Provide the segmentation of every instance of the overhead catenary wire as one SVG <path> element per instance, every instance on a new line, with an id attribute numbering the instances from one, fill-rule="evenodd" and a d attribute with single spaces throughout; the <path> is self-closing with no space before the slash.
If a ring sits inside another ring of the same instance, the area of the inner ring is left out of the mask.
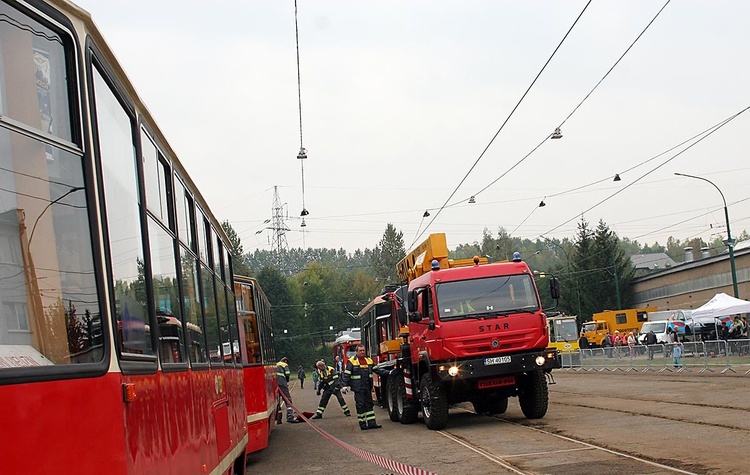
<path id="1" fill-rule="evenodd" d="M 557 130 L 561 129 L 564 125 L 603 82 L 645 33 L 658 17 L 670 2 L 672 0 L 668 0 L 634 40 L 603 76 L 595 85 L 573 109 L 558 126 Z M 530 151 L 493 181 L 472 195 L 477 196 L 492 186 L 523 162 L 549 140 L 552 134 L 549 134 Z M 465 201 L 465 199 L 458 202 L 459 203 Z"/>
<path id="2" fill-rule="evenodd" d="M 737 117 L 747 111 L 750 107 L 748 106 L 727 119 L 685 148 L 650 170 L 645 173 L 636 179 L 590 207 L 549 230 L 544 234 L 548 234 L 569 223 L 580 215 L 582 215 L 594 209 L 615 196 L 621 193 L 644 178 L 670 162 L 707 138 Z"/>
<path id="3" fill-rule="evenodd" d="M 421 232 L 416 235 L 409 247 L 412 248 L 419 238 L 424 234 L 469 176 L 482 158 L 518 108 L 549 64 L 557 52 L 561 47 L 588 7 L 592 2 L 589 0 L 545 63 L 534 79 L 513 108 L 500 127 L 463 177 L 441 207 L 437 209 L 432 218 Z"/>
<path id="4" fill-rule="evenodd" d="M 295 31 L 296 55 L 297 74 L 298 96 L 299 122 L 300 148 L 297 157 L 300 161 L 301 167 L 302 203 L 302 208 L 301 216 L 305 216 L 309 214 L 305 205 L 305 188 L 304 163 L 307 158 L 306 150 L 303 143 L 303 119 L 302 112 L 301 89 L 301 71 L 300 64 L 299 41 L 298 13 L 297 0 L 295 0 L 294 5 Z"/>

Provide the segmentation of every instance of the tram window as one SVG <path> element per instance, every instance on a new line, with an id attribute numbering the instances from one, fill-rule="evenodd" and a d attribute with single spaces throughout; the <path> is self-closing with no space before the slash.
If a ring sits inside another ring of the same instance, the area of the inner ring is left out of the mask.
<path id="1" fill-rule="evenodd" d="M 217 233 L 212 231 L 210 235 L 214 238 L 213 241 L 211 251 L 212 257 L 211 261 L 213 268 L 215 274 L 221 278 L 223 269 L 221 259 L 223 252 L 223 246 L 222 242 Z"/>
<path id="2" fill-rule="evenodd" d="M 149 231 L 151 263 L 151 277 L 158 327 L 160 331 L 157 335 L 162 363 L 180 363 L 185 361 L 184 336 L 182 332 L 182 319 L 179 295 L 173 237 L 162 228 L 153 218 L 149 217 L 148 223 Z M 179 326 L 179 333 L 173 328 Z"/>
<path id="3" fill-rule="evenodd" d="M 219 333 L 219 324 L 216 306 L 216 300 L 214 288 L 214 278 L 208 267 L 200 265 L 201 275 L 201 298 L 203 305 L 203 312 L 206 325 L 206 337 L 208 348 L 209 359 L 212 365 L 222 366 L 221 356 Z"/>
<path id="4" fill-rule="evenodd" d="M 181 271 L 184 315 L 188 332 L 187 345 L 188 354 L 191 364 L 200 364 L 208 362 L 207 349 L 205 337 L 205 327 L 202 316 L 201 301 L 199 297 L 199 283 L 196 259 L 193 254 L 181 247 Z"/>
<path id="5" fill-rule="evenodd" d="M 217 314 L 219 322 L 219 334 L 222 345 L 221 352 L 223 361 L 228 364 L 234 363 L 234 353 L 240 349 L 235 345 L 231 337 L 231 333 L 229 324 L 227 304 L 226 290 L 218 276 L 215 276 L 215 281 Z"/>
<path id="6" fill-rule="evenodd" d="M 229 249 L 225 249 L 224 268 L 225 283 L 230 284 L 232 280 L 233 270 L 232 259 L 232 255 Z"/>
<path id="7" fill-rule="evenodd" d="M 234 343 L 234 359 L 235 363 L 241 363 L 242 359 L 240 349 L 240 340 L 238 330 L 237 307 L 231 303 L 234 302 L 232 294 L 227 287 L 227 291 L 229 299 L 228 309 L 229 319 L 230 338 Z"/>
<path id="8" fill-rule="evenodd" d="M 119 335 L 119 349 L 124 353 L 143 355 L 155 355 L 153 344 L 149 334 L 145 283 L 143 272 L 144 255 L 141 239 L 136 161 L 132 140 L 132 121 L 96 68 L 93 73 L 99 146 L 99 157 L 103 174 L 111 269 L 115 285 L 115 317 Z"/>
<path id="9" fill-rule="evenodd" d="M 171 174 L 169 165 L 164 158 L 158 151 L 156 147 L 148 135 L 143 130 L 141 133 L 141 144 L 144 173 L 144 186 L 146 194 L 146 204 L 150 212 L 166 226 L 170 229 L 174 229 L 171 217 L 170 209 L 171 197 Z"/>
<path id="10" fill-rule="evenodd" d="M 55 148 L 57 160 L 52 163 L 46 156 L 47 144 L 0 127 L 0 169 L 5 170 L 0 176 L 0 273 L 2 280 L 0 287 L 0 356 L 0 376 L 4 367 L 62 365 L 102 361 L 103 353 L 102 327 L 86 198 L 80 157 Z"/>
<path id="11" fill-rule="evenodd" d="M 257 363 L 261 362 L 261 352 L 260 354 L 261 346 L 260 337 L 258 329 L 257 314 L 251 314 L 243 317 L 242 316 L 243 330 L 245 337 L 245 342 L 246 346 L 248 363 Z"/>
<path id="12" fill-rule="evenodd" d="M 192 197 L 188 194 L 182 181 L 178 177 L 174 180 L 175 188 L 175 198 L 178 233 L 181 241 L 190 249 L 196 251 L 194 232 L 194 213 Z"/>
<path id="13" fill-rule="evenodd" d="M 0 2 L 0 81 L 0 115 L 14 119 L 32 128 L 68 141 L 73 141 L 71 125 L 71 117 L 72 111 L 69 94 L 70 88 L 68 81 L 75 83 L 77 75 L 68 70 L 67 64 L 75 64 L 66 60 L 66 47 L 70 42 L 67 36 L 63 36 L 16 10 L 6 3 Z M 57 160 L 61 151 L 50 145 L 44 146 L 46 159 Z"/>
<path id="14" fill-rule="evenodd" d="M 202 211 L 199 207 L 196 214 L 198 253 L 200 261 L 205 264 L 210 264 L 209 259 L 210 229 L 210 227 Z"/>

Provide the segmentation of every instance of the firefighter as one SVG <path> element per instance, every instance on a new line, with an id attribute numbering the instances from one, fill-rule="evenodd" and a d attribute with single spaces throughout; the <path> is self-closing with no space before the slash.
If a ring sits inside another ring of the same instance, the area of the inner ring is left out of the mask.
<path id="1" fill-rule="evenodd" d="M 298 418 L 291 406 L 292 400 L 288 386 L 288 382 L 291 376 L 288 364 L 288 358 L 283 356 L 276 366 L 276 377 L 279 390 L 284 397 L 283 397 L 286 407 L 286 416 L 287 422 L 294 423 L 299 422 Z"/>
<path id="2" fill-rule="evenodd" d="M 317 394 L 323 393 L 316 412 L 310 419 L 321 419 L 329 401 L 331 395 L 335 395 L 344 413 L 348 418 L 352 415 L 340 391 L 341 386 L 341 382 L 338 374 L 333 367 L 325 365 L 323 360 L 317 362 L 315 371 L 318 375 L 318 385 Z"/>
<path id="3" fill-rule="evenodd" d="M 365 346 L 360 344 L 356 348 L 356 355 L 347 360 L 345 369 L 343 375 L 343 384 L 345 387 L 341 391 L 345 394 L 348 390 L 349 385 L 354 393 L 359 425 L 361 430 L 376 429 L 383 427 L 376 423 L 374 409 L 373 411 L 374 404 L 371 393 L 373 385 L 372 376 L 373 371 L 381 375 L 381 371 L 374 367 L 372 359 L 365 355 Z"/>

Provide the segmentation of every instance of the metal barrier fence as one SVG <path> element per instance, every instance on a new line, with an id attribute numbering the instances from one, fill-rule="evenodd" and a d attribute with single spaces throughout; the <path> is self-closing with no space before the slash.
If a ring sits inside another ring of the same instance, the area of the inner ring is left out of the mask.
<path id="1" fill-rule="evenodd" d="M 560 353 L 563 370 L 581 371 L 638 372 L 663 372 L 718 373 L 722 374 L 730 373 L 750 375 L 750 339 L 726 340 L 687 342 L 667 344 L 625 346 L 565 351 Z M 679 348 L 678 357 L 675 352 L 675 346 Z"/>

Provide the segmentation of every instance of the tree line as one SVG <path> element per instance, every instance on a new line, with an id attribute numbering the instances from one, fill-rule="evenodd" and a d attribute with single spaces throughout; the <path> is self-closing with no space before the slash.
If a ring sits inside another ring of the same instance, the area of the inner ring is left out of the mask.
<path id="1" fill-rule="evenodd" d="M 406 253 L 402 232 L 388 222 L 380 242 L 372 249 L 367 248 L 349 253 L 343 249 L 290 249 L 279 254 L 275 251 L 259 250 L 245 254 L 239 237 L 227 221 L 222 226 L 233 244 L 234 273 L 257 277 L 271 304 L 276 352 L 279 357 L 287 356 L 294 367 L 301 365 L 310 370 L 315 360 L 323 358 L 330 364 L 332 359 L 330 345 L 338 331 L 360 326 L 356 314 L 388 284 L 397 283 L 396 264 Z M 708 247 L 712 255 L 725 250 L 720 237 L 708 243 L 696 237 L 682 241 L 670 237 L 665 246 L 655 243 L 648 245 L 620 237 L 601 219 L 595 228 L 582 218 L 573 237 L 560 239 L 540 237 L 534 240 L 513 237 L 502 227 L 494 234 L 486 227 L 480 240 L 457 246 L 448 257 L 458 259 L 484 255 L 492 262 L 512 259 L 513 253 L 518 251 L 533 271 L 544 307 L 553 306 L 547 290 L 550 276 L 557 276 L 561 285 L 561 297 L 555 310 L 578 316 L 579 323 L 589 320 L 593 314 L 607 309 L 630 308 L 634 300 L 631 284 L 635 273 L 630 256 L 636 254 L 665 253 L 678 263 L 683 260 L 685 247 L 690 246 L 697 250 Z M 743 231 L 738 240 L 749 239 L 747 232 Z"/>

